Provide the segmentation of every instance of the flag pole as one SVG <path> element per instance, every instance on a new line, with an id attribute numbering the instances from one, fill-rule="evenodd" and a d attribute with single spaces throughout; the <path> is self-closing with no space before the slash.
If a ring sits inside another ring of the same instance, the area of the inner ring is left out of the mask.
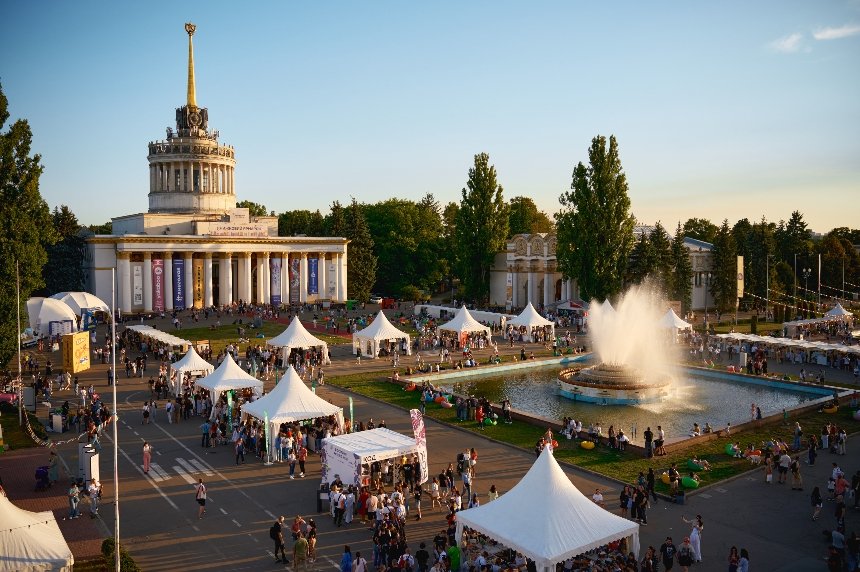
<path id="1" fill-rule="evenodd" d="M 116 339 L 116 269 L 112 267 L 112 310 L 111 331 L 112 389 L 113 443 L 113 457 L 114 465 L 113 469 L 114 491 L 114 513 L 115 521 L 114 526 L 115 548 L 115 571 L 120 572 L 120 521 L 119 498 L 118 457 L 118 429 L 117 398 L 116 389 L 118 376 L 116 374 L 116 352 L 117 348 Z"/>
<path id="2" fill-rule="evenodd" d="M 17 354 L 18 382 L 18 399 L 19 421 L 19 425 L 23 426 L 23 383 L 22 374 L 21 351 L 21 331 L 20 308 L 20 281 L 19 260 L 16 259 L 16 297 L 17 327 L 17 343 L 18 341 Z"/>

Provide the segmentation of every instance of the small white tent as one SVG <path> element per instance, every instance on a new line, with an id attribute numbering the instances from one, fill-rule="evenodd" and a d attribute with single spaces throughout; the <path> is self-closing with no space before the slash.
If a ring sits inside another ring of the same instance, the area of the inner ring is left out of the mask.
<path id="1" fill-rule="evenodd" d="M 196 386 L 209 390 L 213 395 L 213 401 L 222 391 L 246 389 L 249 388 L 254 389 L 256 394 L 261 394 L 263 387 L 263 382 L 245 372 L 233 359 L 230 353 L 227 353 L 221 365 L 211 374 L 199 379 L 195 383 Z"/>
<path id="2" fill-rule="evenodd" d="M 317 338 L 308 332 L 297 316 L 295 316 L 285 331 L 273 338 L 267 341 L 267 345 L 285 349 L 285 357 L 289 357 L 289 351 L 294 348 L 302 348 L 321 347 L 324 361 L 327 364 L 331 364 L 330 360 L 327 343 Z"/>
<path id="3" fill-rule="evenodd" d="M 4 495 L 0 494 L 0 572 L 37 571 L 71 571 L 74 564 L 74 557 L 51 511 L 39 512 L 31 512 L 17 507 Z"/>
<path id="4" fill-rule="evenodd" d="M 214 366 L 199 355 L 191 344 L 184 357 L 170 365 L 171 369 L 177 374 L 177 378 L 174 384 L 173 390 L 175 395 L 178 395 L 181 388 L 182 376 L 187 373 L 204 376 L 210 374 L 215 370 Z"/>
<path id="5" fill-rule="evenodd" d="M 854 315 L 852 313 L 844 309 L 841 303 L 837 303 L 832 309 L 825 313 L 825 317 L 838 318 L 842 318 Z"/>
<path id="6" fill-rule="evenodd" d="M 77 325 L 78 317 L 70 307 L 61 301 L 51 298 L 32 298 L 27 301 L 27 306 L 31 328 L 41 336 L 49 336 L 61 333 L 71 333 L 77 331 Z"/>
<path id="7" fill-rule="evenodd" d="M 544 327 L 548 326 L 551 327 L 550 337 L 554 336 L 554 322 L 546 319 L 541 316 L 534 307 L 530 301 L 523 312 L 516 317 L 507 321 L 507 324 L 511 325 L 517 328 L 521 327 L 525 327 L 528 341 L 534 341 L 532 334 L 533 328 Z"/>
<path id="8" fill-rule="evenodd" d="M 60 292 L 49 297 L 58 300 L 69 306 L 76 315 L 81 316 L 84 309 L 90 309 L 110 313 L 110 309 L 107 303 L 96 296 L 87 292 Z"/>
<path id="9" fill-rule="evenodd" d="M 464 526 L 484 534 L 534 561 L 539 571 L 554 570 L 557 563 L 622 538 L 627 538 L 629 550 L 639 557 L 639 525 L 612 513 L 599 506 L 580 492 L 563 471 L 552 454 L 550 447 L 546 447 L 527 474 L 507 493 L 492 502 L 457 513 L 457 539 L 459 544 Z"/>
<path id="10" fill-rule="evenodd" d="M 687 329 L 692 327 L 691 324 L 678 317 L 672 308 L 670 308 L 659 321 L 659 325 L 664 328 L 675 329 Z"/>
<path id="11" fill-rule="evenodd" d="M 438 327 L 439 330 L 452 331 L 456 332 L 461 335 L 466 333 L 485 332 L 489 337 L 491 330 L 476 320 L 464 305 L 458 311 L 454 318 L 448 322 Z"/>
<path id="12" fill-rule="evenodd" d="M 381 309 L 378 314 L 371 324 L 362 330 L 353 334 L 353 354 L 357 355 L 360 350 L 364 356 L 369 356 L 373 358 L 377 358 L 380 350 L 380 342 L 389 342 L 397 340 L 405 340 L 406 352 L 407 356 L 411 354 L 410 341 L 410 336 L 396 328 L 388 319 Z"/>

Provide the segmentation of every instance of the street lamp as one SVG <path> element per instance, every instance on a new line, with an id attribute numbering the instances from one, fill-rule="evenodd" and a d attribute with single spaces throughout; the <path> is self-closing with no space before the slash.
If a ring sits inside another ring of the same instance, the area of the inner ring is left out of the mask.
<path id="1" fill-rule="evenodd" d="M 812 268 L 802 268 L 802 270 L 801 270 L 805 280 L 805 288 L 804 298 L 808 297 L 808 278 L 812 272 Z"/>

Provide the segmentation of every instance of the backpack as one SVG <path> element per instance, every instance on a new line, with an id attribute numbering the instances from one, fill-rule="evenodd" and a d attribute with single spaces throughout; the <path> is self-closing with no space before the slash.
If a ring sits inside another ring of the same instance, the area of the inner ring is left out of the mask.
<path id="1" fill-rule="evenodd" d="M 278 539 L 278 523 L 274 523 L 270 529 L 270 538 L 274 540 Z"/>

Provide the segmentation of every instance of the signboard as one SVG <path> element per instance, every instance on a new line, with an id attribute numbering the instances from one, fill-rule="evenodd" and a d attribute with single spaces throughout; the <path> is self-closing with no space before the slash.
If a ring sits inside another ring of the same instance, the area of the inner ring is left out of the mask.
<path id="1" fill-rule="evenodd" d="M 90 368 L 90 348 L 89 333 L 85 331 L 76 333 L 64 335 L 62 341 L 62 362 L 64 371 L 73 374 L 86 370 Z"/>
<path id="2" fill-rule="evenodd" d="M 227 237 L 246 237 L 259 238 L 268 236 L 268 229 L 266 223 L 245 223 L 223 222 L 218 222 L 210 224 L 209 231 L 210 236 Z"/>
<path id="3" fill-rule="evenodd" d="M 308 258 L 308 295 L 314 295 L 318 294 L 318 266 L 319 258 Z"/>
<path id="4" fill-rule="evenodd" d="M 270 258 L 270 272 L 271 294 L 271 304 L 278 307 L 281 303 L 281 278 L 282 258 Z"/>
<path id="5" fill-rule="evenodd" d="M 417 409 L 412 409 L 410 412 L 411 421 L 418 451 L 417 450 L 420 466 L 420 473 L 419 485 L 428 481 L 429 477 L 428 462 L 426 440 L 426 430 L 421 412 Z"/>
<path id="6" fill-rule="evenodd" d="M 744 256 L 737 256 L 737 297 L 741 299 L 744 295 Z"/>
<path id="7" fill-rule="evenodd" d="M 201 259 L 193 259 L 193 306 L 198 309 L 203 307 L 204 297 L 204 261 Z"/>
<path id="8" fill-rule="evenodd" d="M 250 223 L 250 212 L 248 208 L 233 208 L 228 211 L 229 221 L 232 223 L 245 224 Z"/>
<path id="9" fill-rule="evenodd" d="M 157 312 L 163 312 L 165 308 L 164 291 L 164 261 L 161 259 L 152 259 L 152 302 L 153 310 Z"/>
<path id="10" fill-rule="evenodd" d="M 289 295 L 291 304 L 298 304 L 300 300 L 300 260 L 297 258 L 289 258 L 289 272 L 290 290 Z"/>
<path id="11" fill-rule="evenodd" d="M 138 306 L 143 305 L 143 269 L 141 264 L 132 264 L 132 275 L 133 295 L 132 306 Z"/>
<path id="12" fill-rule="evenodd" d="M 178 310 L 185 308 L 185 296 L 186 290 L 184 282 L 185 278 L 184 273 L 184 259 L 179 257 L 174 257 L 173 260 L 173 276 L 172 274 L 174 304 L 174 308 Z"/>

